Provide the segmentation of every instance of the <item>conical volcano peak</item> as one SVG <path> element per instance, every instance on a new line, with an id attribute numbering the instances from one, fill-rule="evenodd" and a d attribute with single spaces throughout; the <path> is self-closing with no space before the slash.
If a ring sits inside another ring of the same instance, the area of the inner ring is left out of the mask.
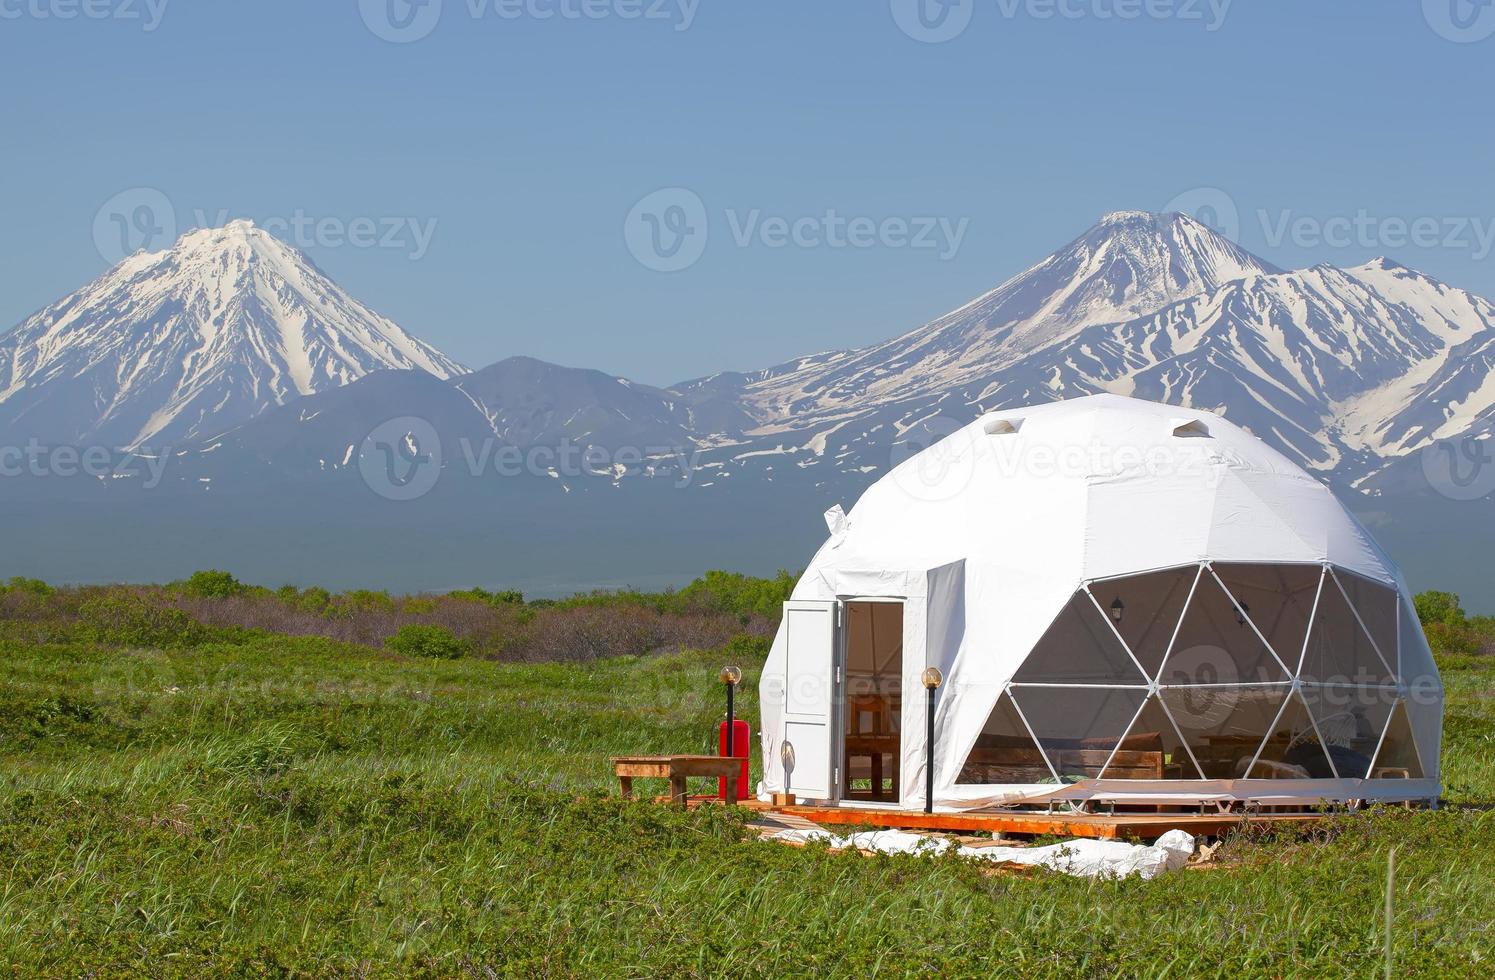
<path id="1" fill-rule="evenodd" d="M 1119 210 L 1103 215 L 1097 225 L 1101 227 L 1120 225 L 1156 225 L 1168 216 L 1140 210 Z"/>
<path id="2" fill-rule="evenodd" d="M 1123 210 L 1106 214 L 1093 226 L 1027 270 L 962 307 L 898 338 L 842 356 L 772 372 L 776 380 L 761 385 L 755 414 L 764 418 L 787 409 L 841 405 L 846 400 L 922 391 L 929 393 L 987 376 L 1097 325 L 1120 323 L 1151 315 L 1184 299 L 1212 292 L 1229 283 L 1279 273 L 1278 269 L 1185 214 Z"/>
<path id="3" fill-rule="evenodd" d="M 180 256 L 238 251 L 246 253 L 269 252 L 301 256 L 299 251 L 258 226 L 250 219 L 236 219 L 220 225 L 200 227 L 186 231 L 167 251 Z"/>
<path id="4" fill-rule="evenodd" d="M 0 343 L 0 435 L 10 419 L 44 441 L 128 447 L 162 445 L 219 432 L 292 398 L 343 385 L 380 369 L 418 369 L 443 379 L 463 373 L 461 366 L 348 295 L 301 252 L 245 219 L 191 230 L 165 251 L 132 255 L 93 282 L 23 322 Z"/>

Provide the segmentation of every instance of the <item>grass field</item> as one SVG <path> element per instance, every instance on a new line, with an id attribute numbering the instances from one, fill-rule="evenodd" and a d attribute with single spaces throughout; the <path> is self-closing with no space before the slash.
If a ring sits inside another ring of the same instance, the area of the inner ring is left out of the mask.
<path id="1" fill-rule="evenodd" d="M 734 815 L 609 800 L 611 753 L 704 750 L 720 708 L 720 650 L 547 664 L 411 657 L 332 639 L 245 633 L 168 648 L 76 638 L 58 642 L 9 622 L 0 641 L 0 754 L 0 963 L 19 974 L 176 975 L 852 975 L 1197 976 L 1372 976 L 1382 971 L 1387 853 L 1397 847 L 1394 950 L 1398 975 L 1488 975 L 1495 952 L 1495 799 L 1495 658 L 1457 657 L 1445 673 L 1450 696 L 1443 774 L 1452 806 L 1440 812 L 1387 812 L 1341 819 L 1311 836 L 1231 840 L 1217 869 L 1183 872 L 1148 883 L 992 876 L 959 859 L 866 858 L 747 840 Z M 731 658 L 748 656 L 741 711 L 753 720 L 761 645 L 736 641 Z"/>

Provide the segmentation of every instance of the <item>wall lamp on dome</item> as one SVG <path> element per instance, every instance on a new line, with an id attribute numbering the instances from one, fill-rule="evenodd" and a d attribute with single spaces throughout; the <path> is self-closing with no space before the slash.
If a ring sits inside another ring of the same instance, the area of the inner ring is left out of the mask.
<path id="1" fill-rule="evenodd" d="M 1237 603 L 1235 610 L 1237 622 L 1239 626 L 1243 627 L 1247 625 L 1250 608 L 1248 604 L 1244 602 Z"/>
<path id="2" fill-rule="evenodd" d="M 1121 623 L 1125 615 L 1126 605 L 1118 595 L 1110 606 L 1110 614 L 1112 619 L 1117 623 Z"/>

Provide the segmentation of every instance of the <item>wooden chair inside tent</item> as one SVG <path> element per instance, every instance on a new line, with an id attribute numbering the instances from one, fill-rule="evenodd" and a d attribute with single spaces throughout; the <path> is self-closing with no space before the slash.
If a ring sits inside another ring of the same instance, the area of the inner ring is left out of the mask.
<path id="1" fill-rule="evenodd" d="M 888 697 L 878 694 L 850 696 L 847 701 L 846 768 L 844 792 L 848 797 L 881 800 L 897 799 L 898 793 L 898 740 L 894 730 Z M 855 785 L 862 780 L 868 781 L 870 787 L 864 791 Z"/>

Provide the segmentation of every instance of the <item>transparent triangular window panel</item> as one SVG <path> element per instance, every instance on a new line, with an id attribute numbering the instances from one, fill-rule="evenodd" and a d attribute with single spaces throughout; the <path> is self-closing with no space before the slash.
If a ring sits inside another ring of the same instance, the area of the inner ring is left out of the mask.
<path id="1" fill-rule="evenodd" d="M 1285 666 L 1295 671 L 1300 660 L 1323 570 L 1316 565 L 1219 564 L 1214 567 L 1214 572 Z"/>
<path id="2" fill-rule="evenodd" d="M 1055 778 L 1044 757 L 1015 708 L 1011 697 L 1004 693 L 993 707 L 956 780 L 959 785 L 994 785 L 1054 783 Z"/>
<path id="3" fill-rule="evenodd" d="M 1093 583 L 1091 590 L 1094 597 L 1112 619 L 1118 631 L 1149 678 L 1155 677 L 1162 663 L 1199 572 L 1199 566 L 1188 567 Z"/>
<path id="4" fill-rule="evenodd" d="M 1249 615 L 1210 573 L 1206 572 L 1200 579 L 1181 623 L 1178 634 L 1159 678 L 1160 683 L 1168 685 L 1199 684 L 1255 684 L 1287 681 L 1289 676 L 1257 631 Z"/>
<path id="5" fill-rule="evenodd" d="M 1130 729 L 1118 745 L 1102 774 L 1102 778 L 1147 780 L 1170 779 L 1197 779 L 1201 777 L 1178 731 L 1158 697 L 1149 697 Z"/>
<path id="6" fill-rule="evenodd" d="M 1366 778 L 1369 774 L 1376 750 L 1397 699 L 1395 692 L 1386 688 L 1304 685 L 1301 694 L 1311 713 L 1326 751 L 1340 778 Z"/>
<path id="7" fill-rule="evenodd" d="M 1399 602 L 1397 592 L 1393 589 L 1348 572 L 1336 570 L 1332 573 L 1343 588 L 1386 667 L 1394 673 L 1397 668 L 1397 645 Z"/>
<path id="8" fill-rule="evenodd" d="M 1405 778 L 1412 779 L 1426 778 L 1414 737 L 1406 704 L 1404 700 L 1395 705 L 1378 754 L 1375 759 L 1370 778 L 1383 779 Z"/>
<path id="9" fill-rule="evenodd" d="M 1441 691 L 1443 686 L 1422 626 L 1411 603 L 1400 601 L 1400 617 L 1399 648 L 1397 662 L 1401 682 L 1410 690 L 1428 692 Z"/>
<path id="10" fill-rule="evenodd" d="M 1395 685 L 1394 678 L 1357 618 L 1334 576 L 1325 577 L 1305 651 L 1300 675 L 1305 681 L 1334 686 Z"/>
<path id="11" fill-rule="evenodd" d="M 1099 777 L 1111 755 L 1127 733 L 1146 699 L 1146 690 L 1118 688 L 1028 687 L 1014 685 L 1011 694 L 1035 735 L 1050 764 L 1063 783 Z"/>
<path id="12" fill-rule="evenodd" d="M 1131 684 L 1144 685 L 1147 681 L 1110 625 L 1087 593 L 1082 590 L 1074 595 L 1029 655 L 1013 679 L 1014 683 Z"/>
<path id="13" fill-rule="evenodd" d="M 1250 769 L 1249 778 L 1260 779 L 1329 779 L 1337 776 L 1303 698 L 1295 694 L 1290 696 L 1284 709 L 1262 743 L 1257 760 Z"/>
<path id="14" fill-rule="evenodd" d="M 1271 727 L 1290 691 L 1290 686 L 1283 684 L 1268 686 L 1225 686 L 1164 689 L 1160 695 L 1205 779 L 1245 778 L 1265 732 Z"/>

